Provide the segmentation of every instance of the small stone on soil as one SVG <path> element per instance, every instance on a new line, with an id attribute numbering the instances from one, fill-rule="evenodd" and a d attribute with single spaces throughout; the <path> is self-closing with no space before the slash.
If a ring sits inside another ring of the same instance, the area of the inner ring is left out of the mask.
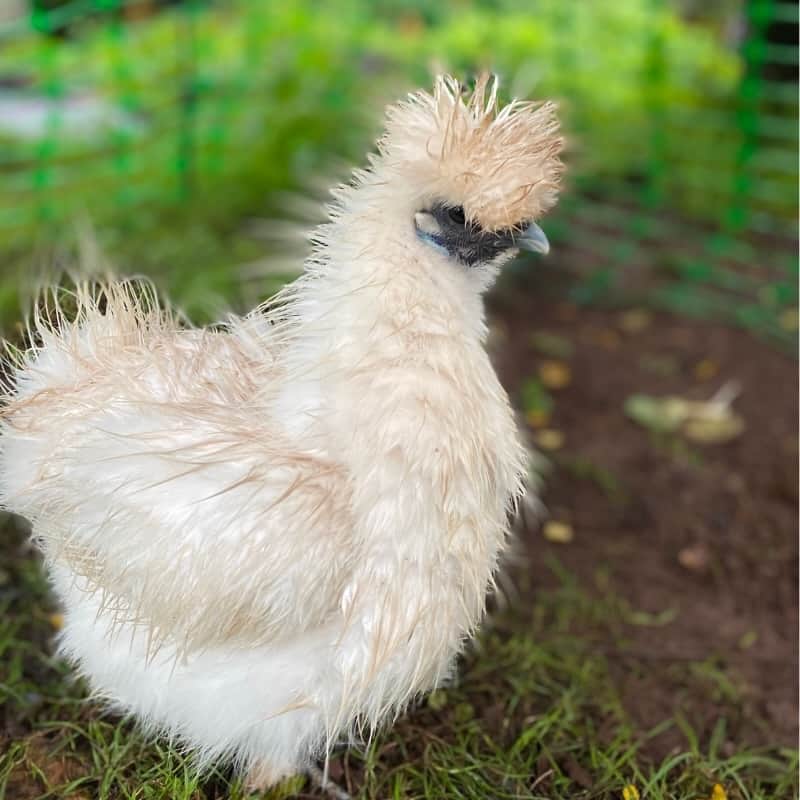
<path id="1" fill-rule="evenodd" d="M 678 554 L 678 562 L 686 569 L 696 572 L 703 572 L 708 568 L 710 557 L 709 551 L 704 544 L 697 544 L 681 549 Z"/>

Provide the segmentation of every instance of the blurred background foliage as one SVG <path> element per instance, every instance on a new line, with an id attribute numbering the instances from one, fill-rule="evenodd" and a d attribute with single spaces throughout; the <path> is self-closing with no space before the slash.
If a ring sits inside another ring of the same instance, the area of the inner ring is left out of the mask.
<path id="1" fill-rule="evenodd" d="M 411 0 L 296 0 L 291 3 L 236 0 L 168 2 L 152 0 L 8 0 L 0 18 L 0 326 L 21 318 L 20 291 L 44 265 L 69 259 L 76 231 L 90 222 L 100 243 L 122 272 L 149 272 L 196 319 L 203 320 L 272 291 L 294 268 L 276 256 L 275 225 L 252 225 L 252 219 L 314 218 L 291 192 L 318 195 L 331 174 L 344 177 L 340 163 L 361 163 L 379 128 L 382 104 L 415 87 L 429 85 L 431 70 L 447 68 L 466 78 L 487 67 L 502 74 L 506 95 L 558 98 L 570 143 L 570 180 L 562 204 L 545 225 L 558 255 L 545 268 L 572 272 L 571 299 L 586 302 L 630 299 L 740 323 L 786 344 L 796 337 L 797 97 L 797 3 L 774 0 L 619 0 L 609 3 L 550 0 Z"/>

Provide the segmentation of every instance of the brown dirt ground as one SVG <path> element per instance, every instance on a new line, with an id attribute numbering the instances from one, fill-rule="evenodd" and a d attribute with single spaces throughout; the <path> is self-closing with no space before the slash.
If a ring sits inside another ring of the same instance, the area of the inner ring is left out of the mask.
<path id="1" fill-rule="evenodd" d="M 531 332 L 544 330 L 572 341 L 571 384 L 554 393 L 555 405 L 548 426 L 563 432 L 566 441 L 545 484 L 543 499 L 551 516 L 572 524 L 576 538 L 568 545 L 547 543 L 538 530 L 526 531 L 531 586 L 545 586 L 553 580 L 543 561 L 548 550 L 591 586 L 601 565 L 610 569 L 610 585 L 636 609 L 656 614 L 673 608 L 675 619 L 661 627 L 629 626 L 625 651 L 607 652 L 628 712 L 646 730 L 681 708 L 701 732 L 709 733 L 720 711 L 719 696 L 689 696 L 675 665 L 707 661 L 742 678 L 740 703 L 732 737 L 739 744 L 797 745 L 798 604 L 798 381 L 796 360 L 740 330 L 656 313 L 638 333 L 624 333 L 620 312 L 584 308 L 504 291 L 493 303 L 492 316 L 503 340 L 496 362 L 501 378 L 513 397 L 527 376 L 534 375 L 543 357 L 531 344 Z M 687 447 L 678 440 L 659 440 L 624 415 L 624 401 L 635 392 L 707 400 L 728 380 L 742 387 L 733 408 L 745 419 L 746 431 L 730 443 Z M 577 457 L 600 468 L 618 484 L 611 494 L 567 467 Z M 663 757 L 680 739 L 675 729 L 649 743 L 650 756 Z"/>

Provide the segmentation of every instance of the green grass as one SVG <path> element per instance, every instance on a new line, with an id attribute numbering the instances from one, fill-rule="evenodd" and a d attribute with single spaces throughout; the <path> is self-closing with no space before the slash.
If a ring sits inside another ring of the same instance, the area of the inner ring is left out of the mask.
<path id="1" fill-rule="evenodd" d="M 796 98 L 782 85 L 749 86 L 745 60 L 710 23 L 687 23 L 670 4 L 638 0 L 608 5 L 538 0 L 535 10 L 517 0 L 462 2 L 271 2 L 190 3 L 131 25 L 106 12 L 123 2 L 73 2 L 74 35 L 55 42 L 23 24 L 0 32 L 0 71 L 30 79 L 29 91 L 57 99 L 88 90 L 139 121 L 134 127 L 77 134 L 55 114 L 42 138 L 32 141 L 3 137 L 0 146 L 0 327 L 12 325 L 19 313 L 18 274 L 36 270 L 51 254 L 42 244 L 62 248 L 77 220 L 88 217 L 109 241 L 108 251 L 122 270 L 160 275 L 176 300 L 197 319 L 208 319 L 222 298 L 235 299 L 239 287 L 230 267 L 242 256 L 237 226 L 248 216 L 282 217 L 281 192 L 314 183 L 332 162 L 362 164 L 375 136 L 383 104 L 413 87 L 430 84 L 429 67 L 438 63 L 465 77 L 487 67 L 501 73 L 507 94 L 560 99 L 564 127 L 569 135 L 569 195 L 546 224 L 554 242 L 591 241 L 590 258 L 578 253 L 570 259 L 585 278 L 580 295 L 586 301 L 625 291 L 628 266 L 657 279 L 651 302 L 701 315 L 716 315 L 794 342 L 794 326 L 782 331 L 777 317 L 797 303 L 792 223 L 796 216 Z M 782 244 L 750 242 L 749 228 L 789 236 Z M 764 102 L 747 99 L 758 88 Z M 245 261 L 254 250 L 245 243 Z"/>
<path id="2" fill-rule="evenodd" d="M 691 721 L 692 709 L 684 704 L 650 730 L 638 730 L 623 705 L 608 660 L 622 656 L 631 671 L 650 669 L 648 659 L 626 651 L 625 626 L 657 624 L 651 616 L 639 614 L 608 589 L 600 573 L 594 587 L 583 586 L 553 558 L 547 588 L 513 599 L 506 610 L 495 613 L 460 665 L 458 684 L 435 692 L 362 750 L 336 754 L 331 770 L 341 786 L 352 776 L 357 798 L 463 798 L 467 800 L 526 798 L 620 798 L 624 787 L 632 783 L 647 800 L 698 800 L 710 797 L 715 782 L 724 787 L 730 800 L 775 800 L 797 796 L 797 753 L 729 746 L 728 717 L 722 712 L 710 732 L 697 729 Z M 22 546 L 23 535 L 9 524 L 2 535 L 4 559 L 0 613 L 0 708 L 6 727 L 0 762 L 0 800 L 63 798 L 204 800 L 247 797 L 244 787 L 224 769 L 198 778 L 188 758 L 163 743 L 145 741 L 134 725 L 103 714 L 84 698 L 84 686 L 72 679 L 67 668 L 48 654 L 53 627 L 51 598 L 37 560 Z M 709 661 L 671 665 L 672 676 L 689 693 L 714 694 L 734 718 L 741 698 L 738 678 Z M 291 797 L 305 785 L 302 776 L 263 796 L 272 799 Z M 653 759 L 653 743 L 668 734 L 683 744 Z"/>
<path id="3" fill-rule="evenodd" d="M 163 297 L 181 309 L 197 324 L 216 321 L 232 309 L 244 312 L 275 292 L 302 269 L 302 259 L 299 255 L 293 259 L 294 269 L 276 273 L 273 265 L 267 274 L 260 276 L 258 263 L 265 258 L 265 244 L 246 233 L 244 223 L 215 225 L 207 220 L 192 220 L 185 215 L 150 229 L 150 221 L 131 221 L 124 232 L 94 229 L 89 233 L 101 253 L 100 271 L 108 270 L 117 275 L 147 275 L 155 281 Z M 62 281 L 74 271 L 86 277 L 98 272 L 96 266 L 87 265 L 77 241 L 86 233 L 76 229 L 64 234 L 59 246 L 44 246 L 33 254 L 17 250 L 6 254 L 0 277 L 0 337 L 13 338 L 19 320 L 25 319 L 33 306 L 35 296 L 43 283 Z M 270 251 L 275 262 L 283 255 Z"/>

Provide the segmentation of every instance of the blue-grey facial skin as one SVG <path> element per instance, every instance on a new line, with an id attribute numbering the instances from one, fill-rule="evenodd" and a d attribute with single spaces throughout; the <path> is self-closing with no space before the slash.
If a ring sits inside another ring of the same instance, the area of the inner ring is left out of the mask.
<path id="1" fill-rule="evenodd" d="M 489 262 L 512 247 L 519 246 L 515 243 L 514 234 L 511 230 L 485 231 L 476 223 L 467 222 L 463 210 L 460 206 L 449 206 L 440 202 L 425 210 L 436 220 L 440 231 L 434 233 L 417 229 L 418 236 L 449 255 L 464 265 L 470 267 Z"/>

